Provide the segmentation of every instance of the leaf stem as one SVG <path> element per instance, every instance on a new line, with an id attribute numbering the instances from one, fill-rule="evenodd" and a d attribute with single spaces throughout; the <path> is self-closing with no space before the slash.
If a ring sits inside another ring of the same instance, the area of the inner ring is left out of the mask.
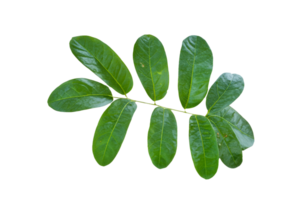
<path id="1" fill-rule="evenodd" d="M 162 108 L 171 110 L 187 114 L 193 115 L 197 115 L 199 114 L 195 114 L 184 111 L 179 110 L 171 108 L 161 106 L 157 104 L 156 105 L 156 101 L 154 104 L 152 103 L 145 102 L 132 99 L 131 99 L 126 96 L 126 98 L 131 100 L 135 102 L 146 104 L 155 106 L 162 107 Z M 113 98 L 124 98 L 122 97 L 117 97 L 113 96 Z"/>

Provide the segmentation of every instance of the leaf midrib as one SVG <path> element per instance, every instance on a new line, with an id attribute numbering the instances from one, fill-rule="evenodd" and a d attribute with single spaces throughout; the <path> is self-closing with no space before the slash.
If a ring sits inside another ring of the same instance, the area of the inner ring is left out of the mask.
<path id="1" fill-rule="evenodd" d="M 151 62 L 150 51 L 150 38 L 148 41 L 149 49 L 148 47 L 149 51 L 148 50 L 149 54 L 148 52 L 149 60 L 149 65 L 151 78 L 153 87 L 154 103 L 156 101 L 156 97 L 155 88 L 154 82 L 152 74 Z"/>
<path id="2" fill-rule="evenodd" d="M 125 94 L 127 94 L 124 90 L 123 88 L 120 84 L 115 78 L 108 70 L 109 69 L 106 69 L 102 63 L 102 62 L 99 61 L 97 57 L 96 57 L 83 46 L 78 42 L 79 41 L 73 40 L 78 44 L 84 49 L 91 55 L 92 55 L 93 58 L 100 63 L 100 64 L 110 75 L 115 81 L 117 83 L 124 93 Z"/>
<path id="3" fill-rule="evenodd" d="M 119 116 L 110 134 L 110 136 L 106 144 L 106 146 L 103 154 L 102 163 L 103 163 L 106 152 L 108 146 L 108 142 L 109 143 L 112 136 L 114 130 L 116 126 L 117 125 L 120 118 L 124 110 L 128 104 L 132 102 L 133 101 L 130 101 L 126 104 L 125 105 L 121 111 Z"/>
<path id="4" fill-rule="evenodd" d="M 201 139 L 203 151 L 204 156 L 205 170 L 205 174 L 208 175 L 207 172 L 206 158 L 205 153 L 204 145 L 202 136 L 200 128 L 197 117 L 194 115 L 195 118 L 198 126 L 199 132 Z"/>
<path id="5" fill-rule="evenodd" d="M 194 49 L 195 47 L 194 57 L 193 64 L 192 73 L 190 85 L 189 89 L 188 98 L 185 105 L 184 109 L 186 109 L 189 101 L 190 99 L 190 95 L 192 87 L 193 78 L 194 72 L 195 63 L 195 59 L 197 52 L 197 47 L 196 49 L 197 43 L 198 38 L 196 36 L 196 43 Z"/>
<path id="6" fill-rule="evenodd" d="M 252 139 L 253 139 L 255 138 L 247 134 L 238 127 L 237 126 L 233 124 L 229 121 L 226 119 L 217 115 L 211 115 L 209 116 L 208 117 L 208 118 L 212 117 L 216 117 L 220 118 L 224 120 L 229 124 L 235 127 L 239 130 L 241 131 L 241 133 L 251 138 Z"/>
<path id="7" fill-rule="evenodd" d="M 222 133 L 221 135 L 223 138 L 224 143 L 225 143 L 230 154 L 235 164 L 237 164 L 237 162 L 236 162 L 232 153 L 226 141 L 222 135 Z M 212 120 L 210 120 L 216 127 L 221 134 L 221 131 L 219 129 L 217 125 L 216 126 L 216 122 L 215 124 Z"/>
<path id="8" fill-rule="evenodd" d="M 159 150 L 158 163 L 160 164 L 161 151 L 161 147 L 162 139 L 164 132 L 164 128 L 165 114 L 165 109 L 163 109 L 163 120 L 162 124 L 161 133 L 160 141 Z"/>
<path id="9" fill-rule="evenodd" d="M 53 103 L 59 101 L 66 100 L 67 99 L 78 98 L 90 96 L 104 96 L 113 97 L 111 95 L 97 94 L 93 94 L 91 95 L 85 95 L 79 96 L 75 96 L 64 98 L 49 102 L 49 103 Z"/>
<path id="10" fill-rule="evenodd" d="M 217 100 L 215 102 L 210 108 L 208 111 L 209 114 L 211 110 L 215 105 L 221 98 L 226 92 L 231 84 L 233 79 L 234 75 L 233 75 L 231 80 L 227 87 L 224 91 L 221 96 L 217 95 L 219 96 Z"/>

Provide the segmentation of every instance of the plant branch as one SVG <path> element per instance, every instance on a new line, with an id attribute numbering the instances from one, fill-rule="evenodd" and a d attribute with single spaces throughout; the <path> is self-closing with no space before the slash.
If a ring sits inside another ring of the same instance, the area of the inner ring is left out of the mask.
<path id="1" fill-rule="evenodd" d="M 132 99 L 131 99 L 126 96 L 127 98 L 128 99 L 129 99 L 135 102 L 146 104 L 155 106 L 160 107 L 162 108 L 171 110 L 187 114 L 193 115 L 197 115 L 199 114 L 195 114 L 184 111 L 179 110 L 171 108 L 161 106 L 155 103 L 150 103 L 136 100 Z M 113 96 L 113 98 L 124 98 L 122 97 L 117 97 Z"/>

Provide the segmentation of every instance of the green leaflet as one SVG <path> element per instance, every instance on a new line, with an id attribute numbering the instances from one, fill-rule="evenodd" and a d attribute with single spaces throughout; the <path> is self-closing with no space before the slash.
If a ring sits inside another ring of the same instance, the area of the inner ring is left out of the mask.
<path id="1" fill-rule="evenodd" d="M 212 178 L 216 173 L 218 168 L 219 152 L 216 138 L 214 130 L 210 122 L 206 117 L 198 115 L 191 115 L 189 122 L 189 135 L 190 147 L 191 153 L 195 168 L 200 176 L 206 179 Z"/>
<path id="2" fill-rule="evenodd" d="M 73 37 L 70 42 L 70 46 L 71 50 L 74 55 L 79 61 L 93 72 L 98 76 L 111 87 L 119 93 L 125 95 L 131 90 L 133 86 L 133 82 L 132 77 L 127 67 L 115 52 L 107 45 L 101 41 L 95 38 L 88 36 L 80 36 L 76 37 Z"/>
<path id="3" fill-rule="evenodd" d="M 149 97 L 154 101 L 162 99 L 166 94 L 168 89 L 169 83 L 169 76 L 167 59 L 164 48 L 162 44 L 155 36 L 149 35 L 142 35 L 136 42 L 134 46 L 133 57 L 135 68 L 141 82 Z"/>
<path id="4" fill-rule="evenodd" d="M 109 164 L 113 161 L 117 154 L 121 146 L 124 139 L 133 115 L 137 107 L 135 102 L 128 99 L 118 99 L 111 104 L 106 110 L 101 117 L 94 135 L 93 146 L 93 153 L 96 160 L 101 166 L 105 166 Z"/>
<path id="5" fill-rule="evenodd" d="M 235 110 L 232 107 L 228 106 L 228 107 L 220 111 L 213 114 L 209 114 L 209 116 L 221 117 L 223 119 L 230 125 L 236 136 L 243 150 L 244 150 L 252 146 L 254 142 L 254 135 L 251 127 L 249 123 Z"/>
<path id="6" fill-rule="evenodd" d="M 162 108 L 158 106 L 152 113 L 150 125 L 148 133 L 148 151 L 153 164 L 159 169 L 167 167 L 173 159 L 175 155 L 177 147 L 177 125 L 175 117 L 171 110 Z"/>
<path id="7" fill-rule="evenodd" d="M 178 86 L 179 96 L 183 109 L 192 108 L 198 105 L 204 98 L 207 93 L 209 81 L 213 66 L 213 56 L 211 51 L 208 45 L 205 40 L 198 36 L 189 36 L 183 41 L 180 54 L 179 69 Z"/>
<path id="8" fill-rule="evenodd" d="M 112 102 L 113 98 L 111 92 L 108 87 L 102 84 L 95 81 L 83 78 L 76 78 L 78 79 L 73 79 L 63 83 L 54 90 L 51 94 L 48 99 L 48 105 L 55 110 L 65 112 L 71 112 L 89 109 L 104 106 Z"/>
<path id="9" fill-rule="evenodd" d="M 235 101 L 240 95 L 242 92 L 244 88 L 244 83 L 243 79 L 240 75 L 227 73 L 223 73 L 211 87 L 208 93 L 206 101 L 206 106 L 208 110 L 208 113 L 214 113 L 221 110 L 225 108 Z"/>
<path id="10" fill-rule="evenodd" d="M 242 162 L 242 150 L 238 140 L 235 135 L 230 125 L 222 118 L 214 116 L 210 116 L 207 118 L 209 118 L 217 136 L 217 140 L 219 144 L 219 155 L 222 161 L 227 167 L 231 168 L 235 168 L 239 166 Z"/>

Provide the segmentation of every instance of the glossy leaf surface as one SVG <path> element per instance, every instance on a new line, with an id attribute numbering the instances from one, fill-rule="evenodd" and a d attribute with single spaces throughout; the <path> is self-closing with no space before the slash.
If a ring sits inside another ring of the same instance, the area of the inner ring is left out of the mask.
<path id="1" fill-rule="evenodd" d="M 242 150 L 238 140 L 230 125 L 223 119 L 219 117 L 214 116 L 210 116 L 207 118 L 209 118 L 217 136 L 217 140 L 219 144 L 219 155 L 222 161 L 227 167 L 234 168 L 238 167 L 242 162 Z"/>
<path id="2" fill-rule="evenodd" d="M 223 73 L 211 87 L 208 93 L 206 102 L 206 106 L 208 110 L 208 113 L 214 113 L 219 111 L 225 108 L 235 101 L 240 95 L 242 92 L 244 88 L 244 83 L 243 79 L 240 75 L 227 73 Z"/>
<path id="3" fill-rule="evenodd" d="M 177 125 L 175 117 L 171 110 L 162 108 L 158 106 L 153 112 L 151 118 L 150 127 L 148 133 L 148 151 L 153 164 L 159 169 L 167 167 L 171 162 L 175 155 L 177 147 Z"/>
<path id="4" fill-rule="evenodd" d="M 190 117 L 189 124 L 189 137 L 190 147 L 191 153 L 195 168 L 200 176 L 206 179 L 212 178 L 216 173 L 218 168 L 218 164 L 219 156 L 218 146 L 215 133 L 213 128 L 210 122 L 206 117 L 197 115 L 198 116 L 194 115 Z"/>
<path id="5" fill-rule="evenodd" d="M 167 59 L 165 51 L 163 46 L 161 42 L 155 37 L 151 35 L 142 35 L 136 42 L 134 46 L 133 58 L 135 67 L 140 80 L 149 97 L 154 101 L 162 99 L 166 94 L 168 89 L 169 83 L 169 76 Z"/>
<path id="6" fill-rule="evenodd" d="M 136 103 L 128 99 L 118 99 L 111 104 L 103 114 L 101 117 L 95 132 L 93 143 L 93 153 L 96 160 L 101 166 L 105 166 L 109 164 L 113 161 L 117 154 L 121 146 L 124 139 L 133 115 L 137 107 Z"/>
<path id="7" fill-rule="evenodd" d="M 95 38 L 88 36 L 80 36 L 76 37 L 73 37 L 70 42 L 70 47 L 72 52 L 77 59 L 84 65 L 93 72 L 111 87 L 119 93 L 124 95 L 128 93 L 132 89 L 133 85 L 133 80 L 131 75 L 127 67 L 115 52 L 107 45 L 101 41 Z"/>
<path id="8" fill-rule="evenodd" d="M 220 117 L 226 121 L 231 127 L 235 134 L 243 150 L 244 150 L 252 146 L 254 142 L 254 135 L 251 127 L 249 123 L 235 110 L 232 107 L 228 106 L 228 107 L 216 113 L 208 115 L 211 116 Z"/>
<path id="9" fill-rule="evenodd" d="M 108 87 L 102 84 L 95 81 L 83 78 L 76 78 L 78 79 L 73 79 L 66 82 L 57 87 L 51 94 L 48 99 L 48 105 L 55 110 L 65 112 L 71 112 L 89 109 L 104 106 L 112 102 L 113 100 L 111 92 Z"/>
<path id="10" fill-rule="evenodd" d="M 180 54 L 179 69 L 178 88 L 180 100 L 183 108 L 192 108 L 196 106 L 203 100 L 207 93 L 209 81 L 213 66 L 213 56 L 211 51 L 208 45 L 205 40 L 198 36 L 189 36 L 183 41 Z"/>

